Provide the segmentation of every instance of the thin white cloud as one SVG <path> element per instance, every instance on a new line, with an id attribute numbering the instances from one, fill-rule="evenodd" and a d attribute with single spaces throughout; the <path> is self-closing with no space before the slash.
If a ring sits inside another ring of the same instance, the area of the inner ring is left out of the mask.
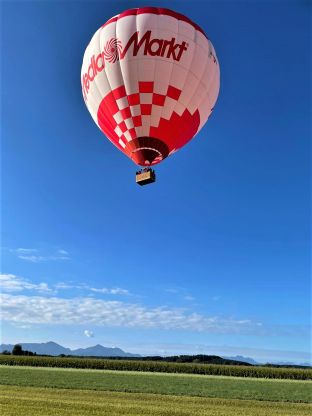
<path id="1" fill-rule="evenodd" d="M 32 283 L 28 280 L 17 276 L 12 274 L 0 274 L 0 287 L 2 291 L 9 292 L 17 292 L 25 290 L 32 290 L 37 291 L 41 293 L 53 293 L 53 290 L 49 288 L 48 284 L 43 282 L 36 284 Z"/>
<path id="2" fill-rule="evenodd" d="M 68 260 L 70 259 L 69 254 L 66 250 L 57 250 L 56 254 L 48 255 L 42 255 L 39 251 L 39 250 L 32 248 L 18 248 L 16 249 L 11 249 L 10 252 L 14 253 L 19 259 L 30 262 L 35 263 L 45 262 L 50 261 L 57 261 Z"/>
<path id="3" fill-rule="evenodd" d="M 121 295 L 129 295 L 130 293 L 127 289 L 117 288 L 96 288 L 83 284 L 69 284 L 62 282 L 57 283 L 50 288 L 47 283 L 43 282 L 37 283 L 36 284 L 31 282 L 27 279 L 17 276 L 13 274 L 0 274 L 0 289 L 4 292 L 20 292 L 26 290 L 30 290 L 37 291 L 41 293 L 46 293 L 55 294 L 59 291 L 64 290 L 70 290 L 75 289 L 87 291 L 102 294 L 123 296 Z"/>
<path id="4" fill-rule="evenodd" d="M 89 291 L 96 293 L 102 294 L 115 295 L 130 295 L 130 293 L 127 289 L 117 288 L 119 287 L 113 288 L 105 288 L 107 287 L 98 288 L 92 287 L 88 285 L 84 284 L 69 284 L 62 282 L 57 283 L 53 286 L 57 289 L 62 290 L 73 289 Z"/>
<path id="5" fill-rule="evenodd" d="M 14 326 L 15 327 L 19 329 L 27 329 L 27 330 L 32 328 L 32 325 L 26 324 L 21 324 L 15 323 Z"/>
<path id="6" fill-rule="evenodd" d="M 56 283 L 54 286 L 55 289 L 70 289 L 75 288 L 77 287 L 71 284 L 69 284 L 62 282 L 58 282 L 60 283 Z"/>
<path id="7" fill-rule="evenodd" d="M 18 248 L 15 250 L 9 250 L 12 252 L 17 252 L 19 254 L 27 254 L 36 253 L 37 251 L 37 249 L 27 248 Z"/>
<path id="8" fill-rule="evenodd" d="M 94 337 L 94 335 L 93 331 L 89 330 L 84 330 L 84 335 L 89 338 Z"/>
<path id="9" fill-rule="evenodd" d="M 125 289 L 119 288 L 98 288 L 88 287 L 89 290 L 93 292 L 105 294 L 118 295 L 129 295 L 129 291 Z"/>
<path id="10" fill-rule="evenodd" d="M 119 301 L 109 301 L 87 297 L 68 299 L 55 297 L 29 296 L 2 294 L 2 306 L 3 320 L 28 324 L 55 324 L 62 325 L 84 324 L 111 327 L 142 328 L 155 328 L 171 330 L 203 331 L 214 333 L 252 333 L 258 328 L 256 324 L 247 319 L 239 320 L 205 316 L 194 312 L 190 313 L 182 309 L 163 307 L 151 308 L 136 304 L 127 303 Z"/>
<path id="11" fill-rule="evenodd" d="M 29 262 L 38 263 L 44 261 L 46 261 L 45 257 L 37 255 L 18 255 L 17 257 L 22 260 L 29 261 Z"/>
<path id="12" fill-rule="evenodd" d="M 71 258 L 68 256 L 59 254 L 57 255 L 50 256 L 32 255 L 18 255 L 18 257 L 19 259 L 35 263 L 53 261 L 68 260 Z"/>

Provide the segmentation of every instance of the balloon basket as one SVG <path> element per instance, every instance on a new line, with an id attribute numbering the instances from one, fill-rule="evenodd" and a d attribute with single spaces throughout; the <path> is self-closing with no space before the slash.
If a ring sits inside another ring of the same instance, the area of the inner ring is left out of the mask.
<path id="1" fill-rule="evenodd" d="M 136 173 L 136 183 L 141 186 L 156 182 L 156 175 L 154 170 L 149 168 L 145 168 L 137 172 Z"/>

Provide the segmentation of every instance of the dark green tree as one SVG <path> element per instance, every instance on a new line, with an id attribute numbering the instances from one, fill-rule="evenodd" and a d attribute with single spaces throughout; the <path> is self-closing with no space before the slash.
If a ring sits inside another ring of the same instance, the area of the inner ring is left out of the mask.
<path id="1" fill-rule="evenodd" d="M 15 355 L 23 355 L 23 353 L 22 346 L 18 344 L 14 345 L 14 346 L 12 350 L 12 354 Z"/>

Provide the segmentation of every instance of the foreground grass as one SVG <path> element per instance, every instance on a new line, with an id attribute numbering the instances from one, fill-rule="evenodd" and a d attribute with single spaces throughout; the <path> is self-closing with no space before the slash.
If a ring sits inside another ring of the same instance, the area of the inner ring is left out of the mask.
<path id="1" fill-rule="evenodd" d="M 180 374 L 145 373 L 141 372 L 96 370 L 61 369 L 0 366 L 0 383 L 4 385 L 26 386 L 56 388 L 61 389 L 96 390 L 121 392 L 144 393 L 185 396 L 195 396 L 217 398 L 290 402 L 312 402 L 311 393 L 312 381 L 275 380 L 267 379 L 250 379 L 233 377 L 211 376 Z"/>
<path id="2" fill-rule="evenodd" d="M 195 397 L 129 393 L 107 392 L 87 390 L 55 389 L 28 387 L 0 386 L 0 403 L 2 416 L 83 416 L 87 415 L 98 416 L 188 416 L 273 416 L 311 416 L 312 409 L 311 405 L 306 404 L 263 402 L 246 400 L 227 400 Z"/>

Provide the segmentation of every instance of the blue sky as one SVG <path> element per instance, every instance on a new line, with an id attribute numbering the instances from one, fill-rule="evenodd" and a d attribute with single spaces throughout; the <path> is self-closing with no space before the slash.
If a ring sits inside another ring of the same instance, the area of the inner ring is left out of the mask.
<path id="1" fill-rule="evenodd" d="M 2 3 L 2 247 L 2 343 L 55 341 L 65 346 L 116 345 L 128 351 L 145 354 L 212 353 L 227 355 L 244 354 L 262 360 L 290 360 L 300 362 L 309 360 L 310 290 L 310 201 L 309 164 L 311 63 L 309 57 L 310 7 L 306 1 L 237 2 L 175 1 L 27 2 Z M 221 91 L 214 113 L 195 140 L 157 167 L 157 184 L 141 188 L 134 181 L 135 165 L 114 147 L 98 130 L 84 105 L 80 85 L 80 69 L 84 50 L 95 30 L 112 16 L 126 9 L 145 5 L 167 7 L 187 15 L 204 29 L 215 46 L 221 69 Z"/>

